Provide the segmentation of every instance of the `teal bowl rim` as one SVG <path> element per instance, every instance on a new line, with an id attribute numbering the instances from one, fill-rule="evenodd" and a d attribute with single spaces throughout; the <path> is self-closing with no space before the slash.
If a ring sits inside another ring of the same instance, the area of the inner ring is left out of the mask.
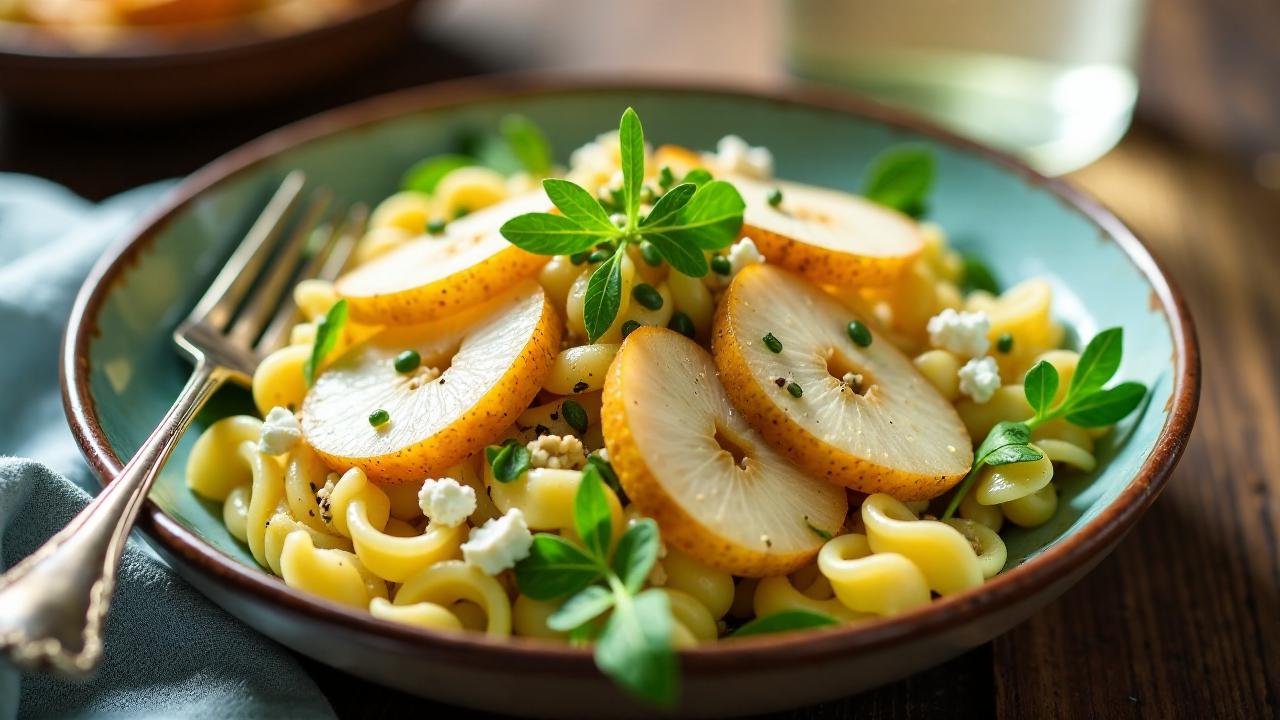
<path id="1" fill-rule="evenodd" d="M 978 587 L 897 616 L 813 632 L 787 633 L 698 646 L 681 652 L 683 672 L 692 675 L 714 675 L 757 666 L 761 662 L 811 663 L 944 632 L 1001 611 L 1058 579 L 1096 563 L 1119 541 L 1161 492 L 1187 444 L 1197 411 L 1200 383 L 1199 352 L 1193 323 L 1185 302 L 1146 247 L 1124 223 L 1095 200 L 1060 179 L 1047 178 L 1008 155 L 957 136 L 920 118 L 862 99 L 814 88 L 763 89 L 750 86 L 647 79 L 573 79 L 543 74 L 518 74 L 448 81 L 395 92 L 332 110 L 281 128 L 224 155 L 190 176 L 133 233 L 109 249 L 89 274 L 73 306 L 62 348 L 61 372 L 64 406 L 74 437 L 89 464 L 104 483 L 115 479 L 123 465 L 99 424 L 89 382 L 89 346 L 97 331 L 96 319 L 104 299 L 159 232 L 202 193 L 296 145 L 415 112 L 461 106 L 484 100 L 564 94 L 629 91 L 726 96 L 837 112 L 927 136 L 935 141 L 978 156 L 1053 194 L 1064 206 L 1084 217 L 1121 250 L 1152 287 L 1151 307 L 1167 317 L 1173 342 L 1175 378 L 1168 414 L 1153 448 L 1125 489 L 1090 522 L 1037 556 Z M 522 638 L 495 640 L 477 633 L 441 633 L 393 623 L 291 588 L 267 572 L 224 555 L 148 500 L 143 506 L 138 524 L 164 549 L 207 577 L 322 623 L 337 623 L 439 660 L 496 670 L 530 668 L 576 674 L 596 674 L 589 650 Z"/>

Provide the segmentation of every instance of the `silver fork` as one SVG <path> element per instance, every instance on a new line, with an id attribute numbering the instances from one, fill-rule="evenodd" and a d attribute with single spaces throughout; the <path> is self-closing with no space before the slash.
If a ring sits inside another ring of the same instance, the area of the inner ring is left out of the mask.
<path id="1" fill-rule="evenodd" d="M 0 651 L 20 668 L 50 668 L 74 676 L 92 672 L 103 654 L 102 627 L 115 586 L 119 561 L 129 532 L 156 476 L 199 410 L 218 388 L 228 381 L 247 384 L 262 357 L 283 344 L 298 311 L 287 288 L 296 276 L 332 279 L 342 269 L 363 229 L 367 213 L 361 205 L 351 208 L 341 220 L 331 223 L 325 243 L 304 262 L 304 248 L 325 217 L 332 198 L 326 190 L 312 192 L 291 232 L 285 233 L 301 202 L 306 177 L 295 170 L 284 181 L 189 316 L 173 333 L 174 344 L 194 362 L 193 372 L 171 409 L 118 476 L 61 531 L 0 578 Z"/>

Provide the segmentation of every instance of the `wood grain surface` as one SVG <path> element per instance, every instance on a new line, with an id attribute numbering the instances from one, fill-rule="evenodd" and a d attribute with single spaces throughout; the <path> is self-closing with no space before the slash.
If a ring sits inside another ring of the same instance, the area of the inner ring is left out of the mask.
<path id="1" fill-rule="evenodd" d="M 941 667 L 862 695 L 777 716 L 796 719 L 989 717 L 1012 718 L 1280 717 L 1280 346 L 1280 4 L 1270 0 L 1151 0 L 1138 123 L 1117 149 L 1071 178 L 1118 213 L 1144 239 L 1185 293 L 1200 333 L 1204 384 L 1194 437 L 1167 490 L 1118 550 L 1066 596 L 1006 635 Z M 91 198 L 105 197 L 143 182 L 187 173 L 229 148 L 294 118 L 396 87 L 491 70 L 538 65 L 569 68 L 676 70 L 690 65 L 687 56 L 643 57 L 634 45 L 568 40 L 521 46 L 523 35 L 475 0 L 464 7 L 445 3 L 428 20 L 428 38 L 369 68 L 357 68 L 323 92 L 282 99 L 274 105 L 173 127 L 100 127 L 91 122 L 36 117 L 0 107 L 0 169 L 48 176 Z M 674 5 L 656 0 L 626 11 L 627 27 L 672 27 L 671 48 L 696 47 L 702 76 L 769 80 L 777 70 L 752 37 L 767 37 L 773 11 L 766 0 L 736 2 L 731 38 L 715 30 L 718 15 L 700 3 L 676 24 L 653 19 Z M 303 659 L 342 718 L 480 717 L 380 688 Z M 500 40 L 478 48 L 472 32 L 493 32 Z"/>

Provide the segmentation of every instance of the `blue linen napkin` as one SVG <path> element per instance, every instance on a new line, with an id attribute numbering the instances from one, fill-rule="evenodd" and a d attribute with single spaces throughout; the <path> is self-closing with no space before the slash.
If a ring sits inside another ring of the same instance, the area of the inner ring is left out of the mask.
<path id="1" fill-rule="evenodd" d="M 97 485 L 73 441 L 62 410 L 58 376 L 59 341 L 75 294 L 94 261 L 169 187 L 167 183 L 142 187 L 95 205 L 48 181 L 0 172 L 0 336 L 9 340 L 0 355 L 0 568 L 9 568 L 68 522 L 86 504 Z M 135 536 L 125 549 L 118 588 L 106 628 L 106 654 L 100 671 L 88 682 L 69 682 L 47 674 L 20 674 L 0 661 L 0 718 L 332 718 L 333 712 L 312 680 L 284 649 L 246 627 L 187 585 Z"/>

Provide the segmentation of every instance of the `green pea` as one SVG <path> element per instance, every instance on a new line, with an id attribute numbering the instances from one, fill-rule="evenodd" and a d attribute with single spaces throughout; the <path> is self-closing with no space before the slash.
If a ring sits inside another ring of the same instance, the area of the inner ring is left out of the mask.
<path id="1" fill-rule="evenodd" d="M 869 329 L 861 320 L 854 320 L 848 324 L 847 331 L 850 338 L 856 345 L 864 348 L 870 346 L 873 339 Z"/>
<path id="2" fill-rule="evenodd" d="M 389 413 L 383 409 L 376 409 L 368 417 L 369 424 L 375 428 L 386 424 L 390 419 Z"/>
<path id="3" fill-rule="evenodd" d="M 651 266 L 656 267 L 662 264 L 663 258 L 656 246 L 646 240 L 641 242 L 639 246 L 641 255 L 645 263 Z"/>
<path id="4" fill-rule="evenodd" d="M 783 347 L 782 343 L 771 333 L 767 333 L 762 339 L 767 348 L 774 353 L 779 353 L 782 351 Z"/>
<path id="5" fill-rule="evenodd" d="M 622 337 L 625 338 L 632 332 L 642 326 L 638 321 L 632 320 L 626 320 L 620 328 Z"/>
<path id="6" fill-rule="evenodd" d="M 786 389 L 793 397 L 800 398 L 803 394 L 803 388 L 797 383 L 793 381 L 787 384 Z"/>
<path id="7" fill-rule="evenodd" d="M 729 275 L 732 270 L 731 264 L 727 257 L 720 255 L 715 255 L 710 260 L 710 267 L 712 271 L 720 275 L 725 276 Z"/>
<path id="8" fill-rule="evenodd" d="M 678 332 L 690 338 L 694 338 L 697 333 L 690 317 L 682 311 L 676 311 L 673 315 L 668 326 L 669 328 Z"/>
<path id="9" fill-rule="evenodd" d="M 1008 354 L 1013 349 L 1014 337 L 1009 333 L 1005 333 L 998 337 L 996 345 L 999 352 Z"/>
<path id="10" fill-rule="evenodd" d="M 395 369 L 398 373 L 405 374 L 412 372 L 420 366 L 421 362 L 420 354 L 416 351 L 412 350 L 405 350 L 396 356 L 393 364 Z"/>
<path id="11" fill-rule="evenodd" d="M 650 310 L 659 310 L 663 305 L 663 299 L 660 293 L 651 285 L 644 283 L 639 283 L 634 286 L 632 290 L 632 295 L 635 300 L 644 307 Z"/>
<path id="12" fill-rule="evenodd" d="M 774 188 L 767 194 L 767 201 L 769 205 L 776 208 L 782 203 L 783 199 L 782 191 L 778 188 Z"/>
<path id="13" fill-rule="evenodd" d="M 433 219 L 427 223 L 426 229 L 429 234 L 434 235 L 439 235 L 443 233 L 446 227 L 446 222 L 441 219 Z"/>

